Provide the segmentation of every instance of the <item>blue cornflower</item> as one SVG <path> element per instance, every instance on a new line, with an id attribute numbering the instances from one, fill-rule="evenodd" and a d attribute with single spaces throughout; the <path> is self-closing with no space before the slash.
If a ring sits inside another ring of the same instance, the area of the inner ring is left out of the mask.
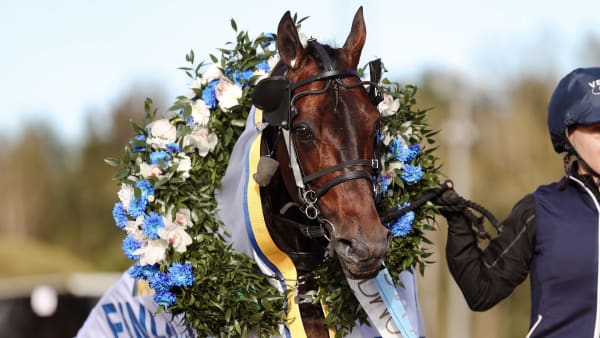
<path id="1" fill-rule="evenodd" d="M 421 167 L 420 165 L 416 165 L 416 166 L 408 164 L 404 164 L 402 167 L 402 171 L 401 177 L 406 183 L 410 185 L 419 182 L 423 176 L 423 172 Z"/>
<path id="2" fill-rule="evenodd" d="M 147 280 L 159 272 L 159 268 L 155 265 L 144 265 L 134 264 L 128 271 L 128 272 L 134 279 L 138 280 L 140 279 Z"/>
<path id="3" fill-rule="evenodd" d="M 216 107 L 217 103 L 216 99 L 215 88 L 219 81 L 220 80 L 212 80 L 212 81 L 208 83 L 202 92 L 202 99 L 206 104 L 209 109 L 213 109 Z"/>
<path id="4" fill-rule="evenodd" d="M 128 209 L 128 212 L 131 217 L 136 218 L 144 214 L 148 202 L 145 198 L 136 199 L 135 196 L 132 196 L 130 201 L 130 205 Z"/>
<path id="5" fill-rule="evenodd" d="M 155 165 L 159 165 L 164 168 L 169 168 L 169 164 L 168 162 L 171 158 L 170 154 L 162 150 L 158 150 L 160 151 L 153 151 L 150 155 L 150 162 Z"/>
<path id="6" fill-rule="evenodd" d="M 154 212 L 152 212 L 146 216 L 142 225 L 142 230 L 145 235 L 149 238 L 154 239 L 159 239 L 158 230 L 164 227 L 163 219 L 161 215 Z"/>
<path id="7" fill-rule="evenodd" d="M 168 307 L 174 305 L 176 302 L 176 298 L 174 294 L 170 292 L 166 291 L 168 292 L 155 293 L 153 297 L 154 301 L 159 305 L 164 307 Z"/>
<path id="8" fill-rule="evenodd" d="M 141 193 L 140 199 L 145 201 L 149 201 L 148 200 L 149 197 L 154 195 L 154 188 L 152 184 L 146 180 L 140 180 L 135 182 L 135 187 L 140 189 Z"/>
<path id="9" fill-rule="evenodd" d="M 132 148 L 132 151 L 135 152 L 144 152 L 146 149 L 145 140 L 146 142 L 146 136 L 143 134 L 137 134 L 134 138 L 134 144 Z"/>
<path id="10" fill-rule="evenodd" d="M 407 148 L 403 148 L 397 158 L 397 160 L 404 162 L 408 162 L 411 161 L 416 158 L 420 151 L 420 145 L 416 144 L 412 144 L 414 145 L 411 145 Z"/>
<path id="11" fill-rule="evenodd" d="M 124 229 L 128 221 L 127 215 L 121 202 L 116 202 L 112 211 L 113 218 L 116 224 L 120 229 Z"/>
<path id="12" fill-rule="evenodd" d="M 257 64 L 256 65 L 256 69 L 266 71 L 264 72 L 268 72 L 270 71 L 270 67 L 268 62 L 265 59 Z"/>
<path id="13" fill-rule="evenodd" d="M 239 71 L 234 71 L 232 75 L 232 78 L 235 84 L 241 87 L 246 87 L 251 78 L 253 74 L 253 70 L 247 69 L 249 70 Z"/>
<path id="14" fill-rule="evenodd" d="M 173 263 L 173 265 L 168 269 L 170 277 L 171 275 L 172 284 L 176 286 L 191 286 L 194 278 L 192 271 L 192 267 L 190 263 L 181 264 L 177 263 Z"/>
<path id="15" fill-rule="evenodd" d="M 173 285 L 171 277 L 168 273 L 158 272 L 152 276 L 148 279 L 150 287 L 158 293 L 167 292 L 170 290 Z"/>
<path id="16" fill-rule="evenodd" d="M 167 144 L 167 150 L 171 153 L 177 153 L 181 152 L 181 147 L 176 143 L 171 143 Z M 192 120 L 193 122 L 193 119 Z"/>
<path id="17" fill-rule="evenodd" d="M 415 219 L 415 213 L 412 211 L 408 211 L 397 219 L 396 221 L 389 226 L 394 237 L 404 237 L 409 234 L 413 230 L 412 225 Z M 405 203 L 403 206 L 398 205 L 398 210 L 409 205 L 409 203 Z"/>
<path id="18" fill-rule="evenodd" d="M 387 155 L 390 156 L 394 159 L 399 160 L 403 151 L 404 146 L 404 142 L 399 138 L 396 138 L 392 139 L 389 145 L 389 149 L 390 153 Z"/>
<path id="19" fill-rule="evenodd" d="M 374 183 L 379 185 L 381 194 L 385 194 L 388 190 L 388 189 L 392 182 L 392 176 L 389 174 L 384 174 L 386 175 L 381 175 L 377 177 L 376 181 Z"/>
<path id="20" fill-rule="evenodd" d="M 139 255 L 134 254 L 135 251 L 141 247 L 141 243 L 134 238 L 133 236 L 129 235 L 125 237 L 122 243 L 122 249 L 125 255 L 130 259 L 135 260 L 139 258 Z"/>

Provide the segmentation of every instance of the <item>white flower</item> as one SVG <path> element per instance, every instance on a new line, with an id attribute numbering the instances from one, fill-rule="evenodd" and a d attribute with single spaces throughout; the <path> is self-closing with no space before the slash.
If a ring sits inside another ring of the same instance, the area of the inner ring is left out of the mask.
<path id="1" fill-rule="evenodd" d="M 400 106 L 400 104 L 399 99 L 395 99 L 392 95 L 385 93 L 383 95 L 383 101 L 381 101 L 378 105 L 378 109 L 382 116 L 385 117 L 394 115 L 398 110 Z"/>
<path id="2" fill-rule="evenodd" d="M 174 160 L 174 161 L 177 165 L 177 171 L 181 173 L 181 177 L 185 179 L 189 178 L 190 176 L 189 171 L 191 170 L 192 164 L 191 162 L 191 158 L 184 153 L 178 153 Z"/>
<path id="3" fill-rule="evenodd" d="M 154 177 L 161 178 L 163 172 L 159 165 L 149 164 L 143 161 L 140 165 L 140 175 L 145 178 Z"/>
<path id="4" fill-rule="evenodd" d="M 214 80 L 219 79 L 224 77 L 224 75 L 221 70 L 216 64 L 211 64 L 206 70 L 203 74 L 202 77 L 201 84 L 204 85 Z"/>
<path id="5" fill-rule="evenodd" d="M 160 238 L 165 240 L 167 243 L 173 247 L 175 251 L 182 253 L 187 250 L 187 246 L 192 243 L 192 239 L 190 235 L 186 232 L 184 227 L 177 224 L 163 217 L 164 227 L 158 230 L 158 234 Z"/>
<path id="6" fill-rule="evenodd" d="M 189 209 L 182 208 L 177 211 L 175 215 L 175 224 L 187 228 L 193 226 L 191 213 Z"/>
<path id="7" fill-rule="evenodd" d="M 144 219 L 144 217 L 145 216 L 141 215 L 136 218 L 136 220 L 129 220 L 125 226 L 124 230 L 126 231 L 128 235 L 132 235 L 135 239 L 141 242 L 146 239 L 145 238 L 145 234 L 144 236 L 142 229 L 141 231 L 141 224 L 142 226 Z"/>
<path id="8" fill-rule="evenodd" d="M 191 115 L 195 124 L 198 124 L 203 126 L 207 126 L 209 122 L 210 118 L 210 111 L 208 107 L 204 101 L 200 99 L 198 99 L 192 103 L 191 108 L 192 108 Z"/>
<path id="9" fill-rule="evenodd" d="M 239 99 L 241 98 L 243 93 L 242 88 L 232 83 L 228 80 L 221 80 L 215 88 L 215 96 L 221 109 L 226 112 L 230 110 L 230 108 L 238 104 Z"/>
<path id="10" fill-rule="evenodd" d="M 139 249 L 135 250 L 133 254 L 140 256 L 139 261 L 139 265 L 151 265 L 161 263 L 165 258 L 166 249 L 168 248 L 168 242 L 162 239 L 155 240 L 150 240 L 144 245 Z"/>
<path id="11" fill-rule="evenodd" d="M 176 142 L 176 127 L 170 123 L 168 119 L 160 119 L 151 123 L 147 126 L 150 131 L 150 134 L 146 142 L 150 145 L 155 149 L 166 149 L 168 144 Z"/>
<path id="12" fill-rule="evenodd" d="M 395 175 L 396 170 L 400 170 L 402 168 L 402 164 L 404 164 L 400 161 L 391 161 L 388 165 L 387 171 Z"/>
<path id="13" fill-rule="evenodd" d="M 189 145 L 193 145 L 198 151 L 199 155 L 203 157 L 207 155 L 209 151 L 213 151 L 218 141 L 218 139 L 215 133 L 209 133 L 209 129 L 205 127 L 200 126 L 196 126 L 190 134 L 184 136 L 183 143 L 183 148 Z"/>
<path id="14" fill-rule="evenodd" d="M 128 211 L 132 197 L 134 196 L 134 190 L 133 186 L 123 183 L 122 183 L 119 191 L 118 194 L 119 199 L 125 211 Z"/>

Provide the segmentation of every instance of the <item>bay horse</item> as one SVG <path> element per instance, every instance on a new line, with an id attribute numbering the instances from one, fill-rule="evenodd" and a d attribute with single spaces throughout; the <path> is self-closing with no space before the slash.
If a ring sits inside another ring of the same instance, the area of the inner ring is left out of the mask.
<path id="1" fill-rule="evenodd" d="M 310 38 L 304 47 L 290 12 L 284 14 L 277 28 L 277 44 L 280 60 L 269 78 L 262 80 L 256 87 L 253 94 L 254 105 L 263 110 L 263 121 L 269 125 L 263 131 L 261 150 L 262 156 L 280 164 L 269 182 L 261 184 L 260 195 L 268 229 L 277 246 L 291 258 L 298 272 L 298 290 L 300 294 L 313 289 L 312 272 L 323 260 L 325 256 L 336 256 L 347 276 L 356 279 L 369 279 L 378 274 L 391 239 L 390 232 L 383 225 L 377 210 L 372 180 L 377 170 L 377 158 L 375 154 L 376 132 L 380 116 L 373 98 L 364 85 L 377 85 L 361 79 L 357 72 L 357 68 L 366 37 L 366 29 L 361 6 L 355 14 L 349 34 L 342 48 L 333 48 Z M 323 321 L 324 315 L 319 305 L 308 302 L 299 305 L 307 337 L 328 337 L 328 330 Z"/>

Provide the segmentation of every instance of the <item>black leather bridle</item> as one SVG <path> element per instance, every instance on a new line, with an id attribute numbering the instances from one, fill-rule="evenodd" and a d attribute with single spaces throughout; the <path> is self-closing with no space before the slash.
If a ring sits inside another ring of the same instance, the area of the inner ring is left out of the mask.
<path id="1" fill-rule="evenodd" d="M 306 217 L 311 220 L 319 219 L 320 226 L 311 227 L 288 220 L 301 230 L 306 237 L 326 236 L 321 225 L 325 224 L 334 227 L 328 220 L 319 217 L 320 212 L 316 204 L 319 198 L 333 187 L 348 180 L 361 179 L 368 179 L 370 184 L 373 184 L 373 179 L 379 172 L 380 167 L 378 157 L 375 153 L 371 159 L 356 159 L 343 162 L 310 174 L 305 175 L 297 156 L 296 148 L 289 132 L 293 120 L 298 114 L 294 103 L 301 97 L 323 93 L 330 89 L 332 85 L 350 89 L 363 86 L 369 86 L 368 94 L 375 106 L 382 100 L 382 94 L 378 83 L 381 76 L 381 63 L 379 59 L 369 63 L 371 79 L 367 81 L 362 80 L 356 70 L 337 70 L 324 47 L 314 39 L 309 39 L 307 48 L 314 48 L 322 64 L 323 71 L 317 75 L 311 77 L 294 84 L 285 76 L 274 76 L 261 80 L 254 89 L 253 96 L 254 105 L 263 110 L 263 121 L 269 125 L 278 127 L 284 138 L 290 161 L 290 165 L 299 194 L 300 208 Z M 322 177 L 350 167 L 356 168 L 344 172 L 326 181 L 315 190 L 311 187 L 311 183 Z M 317 81 L 326 81 L 322 89 L 315 90 L 297 91 L 301 87 Z M 358 82 L 347 84 L 341 80 L 347 77 L 359 78 Z"/>

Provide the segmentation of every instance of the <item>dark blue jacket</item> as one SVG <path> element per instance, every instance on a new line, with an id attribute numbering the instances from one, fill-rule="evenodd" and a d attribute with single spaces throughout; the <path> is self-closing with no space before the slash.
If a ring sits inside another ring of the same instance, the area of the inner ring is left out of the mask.
<path id="1" fill-rule="evenodd" d="M 590 176 L 568 177 L 566 182 L 552 184 L 539 187 L 534 194 L 528 195 L 516 204 L 511 213 L 502 223 L 502 229 L 483 251 L 478 247 L 472 225 L 468 218 L 459 212 L 444 213 L 449 225 L 446 252 L 449 269 L 471 309 L 478 311 L 487 310 L 508 296 L 529 274 L 531 278 L 531 323 L 527 338 L 599 337 L 600 333 L 598 279 L 600 208 L 598 202 L 600 193 Z"/>

